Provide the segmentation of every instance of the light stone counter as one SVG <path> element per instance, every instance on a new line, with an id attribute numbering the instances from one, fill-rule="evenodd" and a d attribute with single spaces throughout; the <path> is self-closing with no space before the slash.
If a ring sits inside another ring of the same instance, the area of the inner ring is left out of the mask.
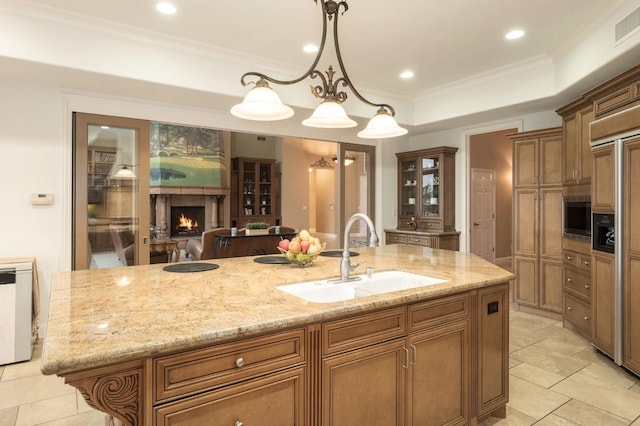
<path id="1" fill-rule="evenodd" d="M 351 261 L 366 261 L 353 274 L 364 273 L 365 267 L 372 267 L 374 271 L 401 270 L 444 279 L 449 282 L 421 288 L 340 302 L 323 304 L 308 302 L 276 289 L 276 285 L 338 276 L 340 258 L 318 257 L 311 267 L 301 268 L 288 265 L 255 264 L 252 257 L 232 258 L 206 261 L 220 265 L 218 269 L 206 272 L 186 273 L 165 272 L 161 264 L 119 268 L 58 273 L 53 278 L 48 322 L 43 354 L 42 370 L 44 374 L 60 374 L 148 357 L 165 353 L 204 346 L 303 325 L 433 298 L 512 280 L 512 274 L 472 254 L 403 245 L 389 245 L 384 247 L 351 249 L 361 254 Z"/>

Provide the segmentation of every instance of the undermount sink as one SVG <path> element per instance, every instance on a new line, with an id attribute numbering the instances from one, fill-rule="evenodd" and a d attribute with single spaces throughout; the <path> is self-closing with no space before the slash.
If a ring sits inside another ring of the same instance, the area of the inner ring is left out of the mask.
<path id="1" fill-rule="evenodd" d="M 320 303 L 327 303 L 343 301 L 358 298 L 427 286 L 446 282 L 446 280 L 400 271 L 382 271 L 369 275 L 360 275 L 352 276 L 357 280 L 337 283 L 330 280 L 317 280 L 292 284 L 280 285 L 275 288 L 311 302 Z"/>

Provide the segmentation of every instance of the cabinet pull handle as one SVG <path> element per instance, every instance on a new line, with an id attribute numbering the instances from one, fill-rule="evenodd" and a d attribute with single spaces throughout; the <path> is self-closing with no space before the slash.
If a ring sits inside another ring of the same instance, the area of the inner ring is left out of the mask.
<path id="1" fill-rule="evenodd" d="M 403 368 L 408 369 L 409 365 L 409 350 L 405 347 L 401 348 L 405 351 L 405 363 L 403 366 Z"/>
<path id="2" fill-rule="evenodd" d="M 590 289 L 590 284 L 589 286 L 588 284 L 583 287 L 586 289 Z"/>
<path id="3" fill-rule="evenodd" d="M 237 420 L 234 424 L 234 426 L 244 426 L 244 423 L 238 420 L 238 422 Z"/>
<path id="4" fill-rule="evenodd" d="M 572 311 L 574 309 L 570 306 L 568 306 L 567 309 L 568 311 Z"/>
<path id="5" fill-rule="evenodd" d="M 416 364 L 417 356 L 417 350 L 416 346 L 412 344 L 413 345 L 410 345 L 412 349 L 413 353 L 413 361 L 409 364 L 414 365 Z"/>
<path id="6" fill-rule="evenodd" d="M 235 362 L 237 367 L 243 367 L 244 365 L 244 361 L 243 357 L 238 357 Z"/>

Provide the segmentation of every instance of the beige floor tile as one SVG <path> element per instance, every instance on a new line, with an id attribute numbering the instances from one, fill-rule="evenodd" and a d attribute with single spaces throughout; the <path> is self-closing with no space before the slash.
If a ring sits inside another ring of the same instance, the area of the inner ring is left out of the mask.
<path id="1" fill-rule="evenodd" d="M 545 338 L 534 332 L 519 330 L 512 328 L 510 330 L 509 343 L 510 353 L 514 352 L 514 347 L 516 350 L 519 349 L 524 348 L 539 342 Z"/>
<path id="2" fill-rule="evenodd" d="M 17 418 L 19 407 L 15 406 L 0 410 L 0 426 L 14 426 Z"/>
<path id="3" fill-rule="evenodd" d="M 532 425 L 536 423 L 536 419 L 532 418 L 521 412 L 511 407 L 507 406 L 507 415 L 505 419 L 491 417 L 480 423 L 479 426 L 492 426 L 496 425 L 501 426 L 527 426 Z"/>
<path id="4" fill-rule="evenodd" d="M 536 345 L 534 345 L 522 349 L 511 354 L 513 358 L 553 373 L 566 377 L 576 372 L 590 364 L 588 361 L 578 359 L 554 352 Z"/>
<path id="5" fill-rule="evenodd" d="M 0 409 L 17 406 L 42 400 L 65 395 L 75 394 L 75 389 L 70 386 L 64 384 L 64 380 L 56 376 L 47 376 L 42 375 L 1 382 L 0 383 Z"/>
<path id="6" fill-rule="evenodd" d="M 554 391 L 594 406 L 600 409 L 623 418 L 629 422 L 640 415 L 640 394 L 631 391 L 620 387 L 618 385 L 602 381 L 600 379 L 594 378 L 592 374 L 586 374 L 581 371 L 569 377 L 551 388 Z"/>
<path id="7" fill-rule="evenodd" d="M 1 382 L 5 382 L 11 380 L 28 377 L 37 376 L 42 374 L 40 370 L 40 358 L 36 359 L 38 360 L 33 359 L 29 361 L 22 362 L 5 366 L 4 372 L 0 381 Z"/>
<path id="8" fill-rule="evenodd" d="M 19 411 L 16 426 L 26 426 L 39 425 L 46 422 L 76 415 L 77 413 L 77 402 L 74 394 L 70 394 L 58 397 L 21 405 Z"/>
<path id="9" fill-rule="evenodd" d="M 595 426 L 599 425 L 616 426 L 628 425 L 628 421 L 625 419 L 598 409 L 597 408 L 574 399 L 555 410 L 553 414 L 567 421 L 570 419 L 571 423 L 568 424 L 576 424 L 582 426 Z"/>
<path id="10" fill-rule="evenodd" d="M 636 419 L 631 425 L 632 426 L 640 426 L 640 418 Z"/>
<path id="11" fill-rule="evenodd" d="M 551 351 L 570 356 L 575 355 L 588 348 L 591 347 L 590 343 L 581 337 L 565 330 L 554 327 L 549 327 L 544 331 L 553 330 L 558 330 L 554 335 L 548 335 L 548 337 L 536 343 L 535 346 Z"/>
<path id="12" fill-rule="evenodd" d="M 638 383 L 638 379 L 624 369 L 616 365 L 612 362 L 607 363 L 593 363 L 579 372 L 599 381 L 608 383 L 626 389 L 630 389 Z"/>
<path id="13" fill-rule="evenodd" d="M 535 366 L 526 363 L 522 363 L 510 369 L 510 374 L 543 387 L 548 388 L 564 379 L 565 377 L 545 370 Z"/>
<path id="14" fill-rule="evenodd" d="M 610 366 L 614 362 L 610 358 L 605 355 L 592 346 L 589 346 L 580 352 L 574 355 L 575 358 L 583 359 L 590 362 L 595 363 L 602 363 Z"/>
<path id="15" fill-rule="evenodd" d="M 522 363 L 522 362 L 511 357 L 509 359 L 509 367 L 510 369 Z"/>
<path id="16" fill-rule="evenodd" d="M 546 416 L 535 424 L 537 426 L 574 426 L 578 425 L 578 424 L 557 416 L 553 413 Z"/>
<path id="17" fill-rule="evenodd" d="M 80 392 L 76 390 L 76 395 L 78 411 L 80 413 L 91 412 L 102 413 L 97 410 L 87 404 L 87 403 L 80 393 Z"/>
<path id="18" fill-rule="evenodd" d="M 53 421 L 44 423 L 38 426 L 105 426 L 105 414 L 94 410 L 91 412 L 81 413 L 75 416 L 68 417 Z"/>
<path id="19" fill-rule="evenodd" d="M 509 406 L 537 420 L 541 419 L 571 399 L 566 396 L 529 382 L 518 377 L 510 375 L 509 390 Z"/>

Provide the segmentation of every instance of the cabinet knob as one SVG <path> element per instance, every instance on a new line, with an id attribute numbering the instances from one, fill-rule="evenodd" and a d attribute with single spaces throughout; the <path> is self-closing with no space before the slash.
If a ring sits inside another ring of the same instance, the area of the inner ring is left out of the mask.
<path id="1" fill-rule="evenodd" d="M 570 311 L 574 310 L 573 309 L 571 306 L 567 306 L 567 310 Z"/>
<path id="2" fill-rule="evenodd" d="M 573 282 L 573 279 L 571 278 L 567 278 L 567 282 Z"/>
<path id="3" fill-rule="evenodd" d="M 584 265 L 589 266 L 590 264 L 590 262 L 588 261 L 584 261 Z"/>
<path id="4" fill-rule="evenodd" d="M 589 321 L 588 320 L 590 319 L 589 316 L 585 316 L 584 319 L 585 320 Z"/>
<path id="5" fill-rule="evenodd" d="M 237 420 L 234 424 L 234 426 L 244 426 L 244 423 L 238 420 L 238 422 Z"/>
<path id="6" fill-rule="evenodd" d="M 566 256 L 566 259 L 569 260 L 573 260 L 572 256 Z"/>
<path id="7" fill-rule="evenodd" d="M 583 287 L 586 289 L 590 289 L 590 285 L 587 284 Z"/>
<path id="8" fill-rule="evenodd" d="M 244 361 L 243 357 L 238 357 L 235 362 L 238 368 L 239 367 L 243 367 L 244 365 Z"/>

